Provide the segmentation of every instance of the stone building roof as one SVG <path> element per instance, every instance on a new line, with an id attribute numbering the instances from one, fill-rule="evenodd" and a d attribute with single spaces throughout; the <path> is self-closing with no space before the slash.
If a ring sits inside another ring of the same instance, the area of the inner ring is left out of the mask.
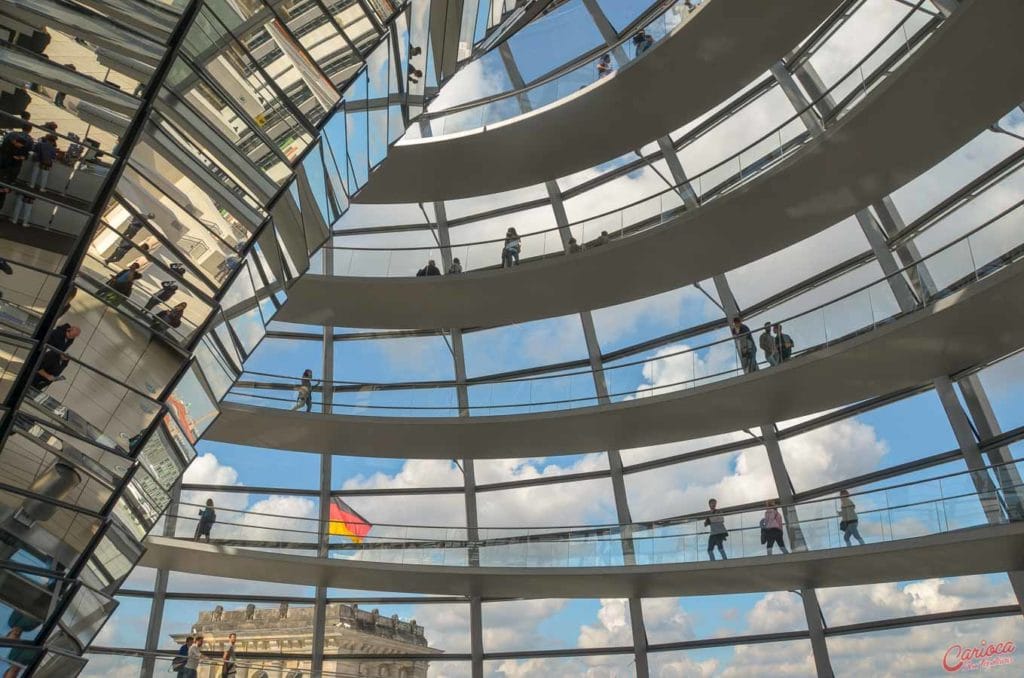
<path id="1" fill-rule="evenodd" d="M 236 633 L 240 641 L 247 638 L 284 633 L 292 636 L 308 634 L 312 636 L 314 608 L 309 606 L 290 607 L 288 603 L 282 603 L 276 608 L 257 608 L 253 603 L 240 610 L 225 610 L 220 604 L 212 610 L 201 612 L 197 621 L 192 628 L 192 632 L 220 637 L 232 632 Z M 327 606 L 325 629 L 328 635 L 336 628 L 349 629 L 392 641 L 421 647 L 427 650 L 428 642 L 425 636 L 423 627 L 418 625 L 415 619 L 407 621 L 399 619 L 396 614 L 389 617 L 381 616 L 377 610 L 365 611 L 354 605 L 330 602 Z M 186 634 L 172 634 L 176 642 L 183 642 Z"/>

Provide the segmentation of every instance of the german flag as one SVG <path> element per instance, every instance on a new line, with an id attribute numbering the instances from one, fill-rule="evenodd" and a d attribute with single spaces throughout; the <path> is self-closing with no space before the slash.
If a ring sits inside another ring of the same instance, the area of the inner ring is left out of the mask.
<path id="1" fill-rule="evenodd" d="M 329 534 L 346 536 L 356 543 L 361 543 L 372 528 L 371 524 L 340 498 L 334 497 L 330 506 L 329 521 Z"/>

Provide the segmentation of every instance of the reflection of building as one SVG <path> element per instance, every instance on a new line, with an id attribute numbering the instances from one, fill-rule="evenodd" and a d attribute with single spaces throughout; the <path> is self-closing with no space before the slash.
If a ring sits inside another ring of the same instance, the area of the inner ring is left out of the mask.
<path id="1" fill-rule="evenodd" d="M 326 606 L 325 654 L 395 655 L 395 659 L 324 659 L 323 676 L 356 677 L 427 678 L 429 661 L 422 659 L 402 659 L 401 655 L 436 655 L 442 652 L 429 647 L 422 628 L 415 620 L 401 621 L 397 615 L 382 617 L 376 610 L 364 611 L 353 605 L 331 603 Z M 312 646 L 313 607 L 290 608 L 287 602 L 277 608 L 258 608 L 251 604 L 240 610 L 225 611 L 221 606 L 201 613 L 191 632 L 204 637 L 204 649 L 209 653 L 223 652 L 229 632 L 237 635 L 236 653 L 280 653 L 284 655 L 310 655 Z M 247 659 L 240 655 L 238 678 L 309 678 L 309 659 L 279 660 Z M 200 670 L 200 678 L 213 678 L 220 675 L 220 666 L 212 665 Z M 179 645 L 184 643 L 187 632 L 171 636 Z"/>

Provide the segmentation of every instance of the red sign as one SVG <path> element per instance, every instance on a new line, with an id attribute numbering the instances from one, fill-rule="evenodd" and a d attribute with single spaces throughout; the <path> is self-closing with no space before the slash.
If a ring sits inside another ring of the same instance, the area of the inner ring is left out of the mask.
<path id="1" fill-rule="evenodd" d="M 991 644 L 983 639 L 977 647 L 965 647 L 958 644 L 951 645 L 946 651 L 942 660 L 942 666 L 946 672 L 975 671 L 1000 666 L 1014 664 L 1015 641 L 1007 641 Z"/>

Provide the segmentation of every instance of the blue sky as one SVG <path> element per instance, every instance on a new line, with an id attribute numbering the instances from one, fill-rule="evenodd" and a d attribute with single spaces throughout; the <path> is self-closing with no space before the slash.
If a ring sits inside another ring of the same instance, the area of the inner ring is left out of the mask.
<path id="1" fill-rule="evenodd" d="M 925 393 L 861 415 L 819 433 L 788 440 L 782 444 L 798 490 L 952 449 L 956 444 L 935 394 Z M 782 592 L 644 601 L 652 643 L 746 632 L 768 623 L 770 629 L 804 628 L 795 594 Z M 492 637 L 485 651 L 577 647 L 583 635 L 609 645 L 622 645 L 621 601 L 575 600 L 487 606 L 484 620 L 493 630 L 512 629 L 507 638 Z M 627 485 L 638 514 L 656 517 L 676 514 L 702 504 L 710 491 L 736 497 L 760 496 L 769 479 L 761 451 L 753 450 L 628 478 Z M 469 334 L 465 338 L 467 372 L 473 376 L 587 358 L 579 319 L 573 315 Z M 442 337 L 422 338 L 338 342 L 335 347 L 336 379 L 357 382 L 453 379 L 451 356 Z M 689 287 L 593 313 L 602 350 L 613 350 L 720 317 L 712 283 L 701 284 L 713 299 Z M 854 225 L 847 223 L 728 274 L 740 304 L 752 304 L 868 246 Z M 481 513 L 505 524 L 614 521 L 610 482 L 604 480 L 480 495 Z M 313 490 L 318 486 L 319 456 L 202 441 L 197 447 L 210 474 L 190 481 Z M 897 587 L 834 593 L 834 605 L 821 596 L 828 620 L 853 618 L 856 614 L 893 616 L 939 609 L 953 600 L 964 606 L 986 604 L 1006 594 L 1005 577 L 988 577 L 982 593 L 970 582 L 947 583 L 956 593 L 905 583 Z M 528 81 L 601 40 L 580 0 L 573 0 L 509 43 Z M 1007 137 L 985 133 L 961 153 L 896 194 L 894 199 L 909 220 L 961 183 L 1021 146 Z M 450 485 L 460 482 L 459 470 L 446 462 L 419 464 L 403 460 L 337 456 L 333 459 L 332 488 Z M 737 127 L 710 136 L 681 155 L 685 165 L 698 169 L 734 150 L 748 134 L 761 133 L 793 113 L 773 95 L 737 119 Z M 415 501 L 395 496 L 351 502 L 371 521 L 461 524 L 462 496 L 455 494 Z M 245 364 L 249 370 L 296 376 L 309 366 L 320 377 L 321 344 L 265 338 Z M 608 468 L 602 455 L 572 455 L 481 463 L 478 473 L 492 479 L 515 480 L 563 471 Z M 379 605 L 383 613 L 431 620 L 427 631 L 452 651 L 466 651 L 469 624 L 462 621 L 464 606 Z M 1024 412 L 1019 385 L 1020 359 L 1011 359 L 981 374 L 1004 430 L 1024 423 Z M 543 383 L 472 389 L 472 404 L 594 395 L 589 375 L 569 383 Z M 652 171 L 645 169 L 569 206 L 575 216 L 598 213 L 665 187 Z M 816 65 L 827 74 L 831 62 L 848 64 L 860 56 L 846 44 L 858 32 L 858 47 L 868 43 L 861 20 L 877 9 L 888 18 L 907 9 L 889 0 L 873 0 L 847 31 L 837 36 L 835 53 L 816 55 Z M 149 602 L 125 598 L 108 633 L 112 643 L 139 647 Z M 235 585 L 204 578 L 190 578 L 185 585 L 210 591 L 209 601 L 169 603 L 165 626 L 183 630 L 201 610 L 217 605 L 216 592 Z M 493 54 L 460 74 L 468 91 L 479 94 L 508 85 Z M 391 211 L 353 209 L 336 227 L 413 223 L 408 206 Z M 611 391 L 629 392 L 661 378 L 640 365 L 608 373 Z M 451 404 L 451 389 L 433 394 L 373 394 L 372 403 Z M 641 0 L 600 0 L 614 26 L 623 27 L 647 4 Z M 627 464 L 698 448 L 712 440 L 622 452 Z M 698 664 L 743 662 L 745 652 L 723 648 L 686 653 L 687 660 Z M 847 280 L 811 294 L 779 312 L 794 313 L 864 282 Z M 366 116 L 351 115 L 328 126 L 337 150 L 343 132 L 354 138 L 367 133 Z M 498 222 L 458 228 L 452 238 L 478 239 L 507 225 Z M 185 381 L 178 393 L 197 409 L 203 399 L 194 383 Z M 982 201 L 960 229 L 974 226 L 994 204 Z M 276 497 L 253 493 L 242 498 L 245 506 L 270 505 Z M 551 216 L 515 216 L 516 222 L 544 226 Z M 864 598 L 876 605 L 865 612 L 847 599 Z M 580 175 L 594 176 L 621 163 L 612 161 Z M 718 332 L 686 342 L 695 345 L 723 337 Z M 1024 119 L 1015 111 L 1003 123 L 1020 127 Z M 955 464 L 915 475 L 922 477 L 963 466 Z M 718 358 L 707 349 L 698 356 L 710 365 Z M 285 591 L 282 587 L 253 585 L 249 590 Z M 357 153 L 361 179 L 367 156 Z M 628 360 L 656 358 L 658 349 Z M 581 178 L 561 181 L 563 189 Z M 458 208 L 471 213 L 468 201 Z"/>

